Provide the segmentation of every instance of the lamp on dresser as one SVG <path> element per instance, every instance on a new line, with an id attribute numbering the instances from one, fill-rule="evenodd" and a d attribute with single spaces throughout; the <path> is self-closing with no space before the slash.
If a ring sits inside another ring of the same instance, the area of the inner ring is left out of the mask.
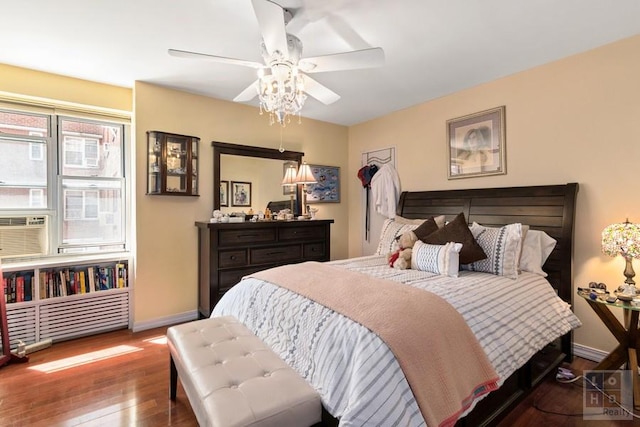
<path id="1" fill-rule="evenodd" d="M 636 295 L 635 283 L 634 279 L 635 273 L 632 266 L 632 259 L 640 257 L 640 226 L 636 224 L 631 223 L 627 220 L 623 223 L 618 223 L 607 226 L 602 233 L 602 252 L 613 257 L 620 255 L 625 259 L 625 269 L 623 274 L 626 278 L 625 282 L 625 294 Z"/>
<path id="2" fill-rule="evenodd" d="M 302 201 L 302 212 L 303 216 L 307 217 L 306 194 L 306 186 L 309 184 L 313 184 L 318 183 L 314 176 L 310 167 L 306 162 L 304 162 L 299 169 L 295 180 L 297 184 L 303 184 Z"/>
<path id="3" fill-rule="evenodd" d="M 282 182 L 282 186 L 287 186 L 294 187 L 297 185 L 296 178 L 297 173 L 296 168 L 292 163 L 287 168 Z M 293 215 L 294 211 L 294 198 L 295 190 L 290 195 L 290 211 Z"/>

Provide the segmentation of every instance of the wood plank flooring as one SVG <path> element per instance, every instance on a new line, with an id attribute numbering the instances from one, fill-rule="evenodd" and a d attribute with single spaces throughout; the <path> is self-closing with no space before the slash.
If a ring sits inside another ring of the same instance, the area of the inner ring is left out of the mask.
<path id="1" fill-rule="evenodd" d="M 0 426 L 176 426 L 180 427 L 197 426 L 197 422 L 182 388 L 179 383 L 177 402 L 169 401 L 169 357 L 164 338 L 167 327 L 135 333 L 124 330 L 54 344 L 51 348 L 32 353 L 28 363 L 8 365 L 0 368 Z M 558 383 L 550 377 L 525 401 L 500 423 L 499 427 L 579 426 L 600 427 L 635 425 L 633 422 L 584 421 L 581 416 L 549 415 L 535 408 L 566 414 L 580 414 L 582 407 L 582 388 L 578 385 Z M 577 358 L 570 367 L 579 373 L 594 366 L 592 362 Z"/>

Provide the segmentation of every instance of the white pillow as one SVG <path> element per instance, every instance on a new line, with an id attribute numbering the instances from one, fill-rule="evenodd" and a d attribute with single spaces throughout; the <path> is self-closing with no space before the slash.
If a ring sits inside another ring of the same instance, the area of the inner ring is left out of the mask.
<path id="1" fill-rule="evenodd" d="M 521 253 L 520 262 L 520 270 L 535 273 L 545 277 L 548 275 L 542 269 L 542 267 L 558 242 L 543 231 L 529 229 L 525 237 Z"/>
<path id="2" fill-rule="evenodd" d="M 470 227 L 472 234 L 487 256 L 487 258 L 469 264 L 465 264 L 465 269 L 473 271 L 479 271 L 512 278 L 517 278 L 522 245 L 523 241 L 522 236 L 522 225 L 519 223 L 510 224 L 499 228 L 482 226 L 474 222 Z"/>
<path id="3" fill-rule="evenodd" d="M 446 275 L 452 277 L 458 277 L 459 265 L 459 253 L 462 247 L 461 243 L 450 242 L 444 245 L 435 245 L 424 243 L 419 240 L 414 244 L 412 253 L 411 264 L 411 268 L 422 271 L 426 271 L 442 275 Z"/>
<path id="4" fill-rule="evenodd" d="M 415 230 L 421 223 L 413 223 L 407 224 L 391 219 L 386 219 L 383 224 L 377 249 L 375 255 L 385 255 L 392 252 L 396 249 L 395 243 L 397 238 L 406 232 Z"/>

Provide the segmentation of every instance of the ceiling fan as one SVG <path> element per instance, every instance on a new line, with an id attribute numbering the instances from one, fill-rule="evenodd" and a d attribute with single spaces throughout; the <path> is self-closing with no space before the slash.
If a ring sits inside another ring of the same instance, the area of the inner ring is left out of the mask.
<path id="1" fill-rule="evenodd" d="M 285 116 L 292 114 L 299 114 L 307 94 L 327 105 L 339 100 L 340 96 L 306 74 L 377 67 L 384 65 L 384 51 L 380 48 L 371 48 L 306 58 L 302 58 L 302 42 L 295 36 L 286 32 L 286 24 L 294 17 L 290 11 L 269 0 L 252 0 L 253 7 L 262 36 L 260 47 L 264 63 L 169 48 L 168 53 L 176 57 L 205 59 L 217 62 L 254 68 L 258 70 L 258 79 L 233 99 L 237 102 L 247 102 L 258 96 L 261 108 L 271 113 L 280 124 L 284 124 Z"/>

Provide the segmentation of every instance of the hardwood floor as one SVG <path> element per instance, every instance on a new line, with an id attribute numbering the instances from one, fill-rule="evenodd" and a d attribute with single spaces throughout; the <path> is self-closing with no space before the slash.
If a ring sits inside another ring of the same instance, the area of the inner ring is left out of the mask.
<path id="1" fill-rule="evenodd" d="M 178 398 L 175 403 L 169 400 L 169 358 L 164 336 L 167 328 L 158 328 L 138 333 L 122 330 L 66 342 L 56 343 L 50 348 L 30 354 L 30 362 L 22 364 L 11 364 L 0 368 L 0 426 L 96 426 L 100 425 L 117 426 L 174 426 L 185 427 L 198 425 L 180 384 L 178 390 Z M 82 360 L 83 355 L 87 354 L 96 360 Z M 57 361 L 59 366 L 46 365 Z"/>
<path id="2" fill-rule="evenodd" d="M 608 427 L 640 425 L 640 420 L 632 421 L 584 420 L 582 415 L 583 397 L 582 380 L 571 383 L 561 383 L 555 380 L 553 375 L 538 386 L 532 394 L 528 397 L 504 419 L 496 427 L 538 427 L 542 426 L 565 427 L 577 427 L 581 426 L 596 427 Z M 566 366 L 572 370 L 575 375 L 581 375 L 584 370 L 592 369 L 597 363 L 576 357 L 571 364 Z"/>
<path id="3" fill-rule="evenodd" d="M 164 339 L 167 327 L 135 333 L 122 330 L 55 344 L 50 348 L 32 353 L 28 363 L 8 365 L 0 368 L 0 426 L 169 426 L 197 426 L 197 422 L 180 383 L 176 402 L 169 401 L 169 365 L 168 352 Z M 630 421 L 584 421 L 581 416 L 572 416 L 549 414 L 535 408 L 566 414 L 582 414 L 582 390 L 580 384 L 560 384 L 552 376 L 542 384 L 505 419 L 500 423 L 499 427 L 579 426 L 600 427 L 635 425 Z M 595 363 L 576 358 L 570 367 L 578 374 L 593 367 Z"/>

